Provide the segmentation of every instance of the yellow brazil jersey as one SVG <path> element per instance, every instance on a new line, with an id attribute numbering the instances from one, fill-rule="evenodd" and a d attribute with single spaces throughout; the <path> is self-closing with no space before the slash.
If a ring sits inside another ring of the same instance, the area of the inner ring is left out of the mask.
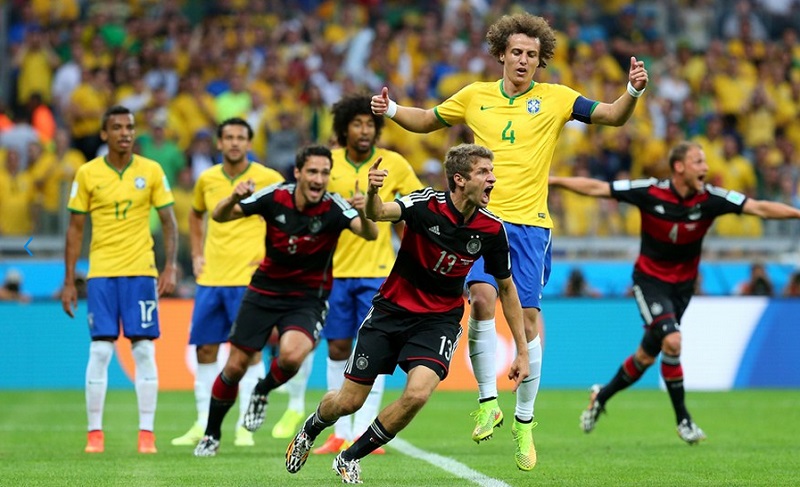
<path id="1" fill-rule="evenodd" d="M 261 217 L 253 216 L 220 224 L 209 217 L 205 234 L 204 251 L 205 264 L 202 272 L 196 279 L 197 284 L 207 286 L 245 286 L 250 282 L 250 278 L 264 256 L 266 224 Z M 277 172 L 258 163 L 251 162 L 240 175 L 232 179 L 224 172 L 222 164 L 215 165 L 201 173 L 195 185 L 192 205 L 195 211 L 211 213 L 220 201 L 231 194 L 237 183 L 253 178 L 257 190 L 282 181 L 283 177 Z"/>
<path id="2" fill-rule="evenodd" d="M 554 226 L 547 207 L 549 171 L 557 141 L 562 129 L 572 116 L 573 104 L 581 94 L 563 85 L 536 83 L 526 92 L 516 97 L 505 95 L 500 81 L 479 82 L 469 85 L 433 109 L 438 118 L 448 126 L 464 123 L 474 131 L 475 143 L 491 149 L 494 153 L 494 172 L 497 182 L 491 196 L 489 209 L 504 220 L 512 223 L 549 228 Z"/>
<path id="3" fill-rule="evenodd" d="M 121 172 L 110 165 L 104 157 L 95 158 L 79 168 L 72 185 L 67 209 L 73 212 L 90 214 L 92 223 L 92 234 L 89 258 L 89 277 L 150 276 L 156 277 L 158 273 L 154 262 L 153 241 L 149 228 L 149 217 L 151 206 L 160 209 L 173 204 L 173 197 L 161 166 L 157 162 L 134 154 L 131 161 Z"/>
<path id="4" fill-rule="evenodd" d="M 389 174 L 378 194 L 384 202 L 393 200 L 399 194 L 404 195 L 423 187 L 410 165 L 403 156 L 393 151 L 380 148 L 373 148 L 373 152 L 367 160 L 359 165 L 353 164 L 346 155 L 344 148 L 333 149 L 333 165 L 327 191 L 339 194 L 347 200 L 353 196 L 356 180 L 360 191 L 367 191 L 369 169 L 378 157 L 383 157 L 380 168 L 388 170 Z M 390 222 L 377 222 L 379 233 L 375 241 L 367 241 L 350 232 L 343 232 L 340 236 L 333 258 L 333 277 L 338 278 L 375 278 L 388 276 L 395 259 L 395 255 L 391 240 L 392 226 Z"/>

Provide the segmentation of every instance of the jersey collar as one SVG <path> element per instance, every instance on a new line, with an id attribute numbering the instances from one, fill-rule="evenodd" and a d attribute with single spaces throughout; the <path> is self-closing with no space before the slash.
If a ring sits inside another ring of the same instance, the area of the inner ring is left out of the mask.
<path id="1" fill-rule="evenodd" d="M 520 97 L 526 94 L 531 91 L 534 87 L 535 81 L 532 80 L 528 89 L 516 96 L 511 96 L 505 93 L 503 86 L 503 79 L 499 79 L 499 88 L 501 93 L 503 97 L 509 99 L 509 104 L 512 104 L 515 100 L 515 99 Z"/>
<path id="2" fill-rule="evenodd" d="M 346 161 L 357 171 L 371 160 L 374 156 L 376 152 L 376 147 L 373 145 L 371 148 L 371 152 L 367 159 L 363 162 L 359 164 L 353 161 L 349 158 L 347 148 L 344 148 L 344 156 Z"/>
<path id="3" fill-rule="evenodd" d="M 239 174 L 236 176 L 232 178 L 225 172 L 224 167 L 224 163 L 219 163 L 220 169 L 223 175 L 230 183 L 234 183 L 237 179 L 241 178 L 250 168 L 253 163 L 251 162 L 253 161 L 248 161 L 248 163 L 244 170 Z"/>
<path id="4" fill-rule="evenodd" d="M 134 160 L 134 155 L 132 154 L 129 162 L 123 167 L 121 171 L 108 162 L 107 156 L 103 156 L 103 160 L 107 166 L 109 168 L 117 174 L 121 180 L 124 173 L 132 164 Z"/>

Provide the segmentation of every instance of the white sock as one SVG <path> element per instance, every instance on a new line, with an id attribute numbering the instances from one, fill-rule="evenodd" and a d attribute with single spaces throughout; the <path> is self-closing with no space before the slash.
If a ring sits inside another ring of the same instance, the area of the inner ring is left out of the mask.
<path id="1" fill-rule="evenodd" d="M 364 404 L 360 409 L 353 414 L 353 438 L 348 440 L 353 441 L 364 433 L 376 418 L 381 408 L 381 403 L 385 385 L 385 375 L 382 374 L 377 376 Z"/>
<path id="2" fill-rule="evenodd" d="M 305 398 L 308 380 L 312 369 L 315 352 L 312 350 L 303 362 L 296 375 L 289 380 L 286 384 L 286 390 L 289 397 L 287 409 L 298 412 L 304 415 L 305 411 Z"/>
<path id="3" fill-rule="evenodd" d="M 266 368 L 263 359 L 256 364 L 250 365 L 239 383 L 239 390 L 238 394 L 239 406 L 239 418 L 236 427 L 242 426 L 243 422 L 243 418 L 249 406 L 250 398 L 252 394 L 253 390 L 260 378 L 266 377 Z"/>
<path id="4" fill-rule="evenodd" d="M 88 423 L 88 431 L 98 430 L 102 430 L 104 403 L 106 395 L 108 383 L 108 366 L 113 355 L 114 350 L 114 346 L 113 342 L 99 340 L 90 342 L 89 357 L 86 372 L 86 386 L 85 393 Z"/>
<path id="5" fill-rule="evenodd" d="M 542 350 L 540 337 L 537 335 L 533 340 L 528 343 L 528 348 L 530 373 L 529 377 L 522 382 L 517 390 L 517 395 L 515 414 L 520 420 L 526 421 L 533 419 L 534 405 L 539 388 L 540 382 L 542 363 Z"/>
<path id="6" fill-rule="evenodd" d="M 497 387 L 497 366 L 496 362 L 497 336 L 494 319 L 484 320 L 476 320 L 470 316 L 468 323 L 468 342 L 470 359 L 475 377 L 479 388 L 479 399 L 485 399 L 498 396 Z"/>
<path id="7" fill-rule="evenodd" d="M 215 380 L 219 372 L 217 362 L 204 364 L 198 363 L 196 371 L 194 386 L 197 414 L 197 422 L 205 429 L 207 423 L 209 412 L 212 388 Z"/>
<path id="8" fill-rule="evenodd" d="M 139 430 L 153 431 L 158 391 L 158 378 L 157 367 L 155 357 L 155 345 L 152 340 L 145 339 L 132 343 L 132 353 L 135 364 L 135 387 L 138 401 L 139 419 Z"/>
<path id="9" fill-rule="evenodd" d="M 327 358 L 327 385 L 329 391 L 341 389 L 344 382 L 344 370 L 348 360 L 334 360 Z M 353 431 L 352 430 L 352 416 L 343 416 L 334 424 L 334 432 L 335 436 L 348 440 L 352 440 Z"/>

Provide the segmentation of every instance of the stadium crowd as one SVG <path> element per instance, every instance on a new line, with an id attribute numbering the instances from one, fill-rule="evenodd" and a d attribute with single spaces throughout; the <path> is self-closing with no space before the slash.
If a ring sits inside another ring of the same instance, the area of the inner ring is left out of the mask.
<path id="1" fill-rule="evenodd" d="M 765 0 L 673 0 L 657 2 L 545 0 L 523 2 L 476 0 L 398 1 L 267 0 L 166 1 L 11 0 L 5 58 L 11 60 L 11 91 L 0 102 L 0 236 L 59 235 L 65 231 L 67 191 L 77 167 L 105 151 L 99 136 L 101 114 L 112 104 L 122 104 L 137 113 L 137 153 L 160 162 L 172 187 L 181 238 L 186 243 L 193 182 L 202 170 L 219 161 L 213 138 L 217 122 L 240 115 L 256 128 L 252 157 L 290 177 L 295 150 L 309 141 L 333 145 L 330 107 L 346 93 L 375 93 L 387 85 L 399 103 L 430 108 L 471 81 L 499 79 L 501 67 L 487 54 L 484 36 L 487 26 L 500 15 L 523 9 L 546 17 L 559 31 L 556 58 L 536 75 L 538 82 L 561 82 L 594 99 L 615 99 L 632 55 L 644 60 L 651 77 L 647 93 L 629 122 L 618 129 L 569 122 L 562 134 L 552 168 L 557 175 L 585 175 L 608 180 L 668 175 L 667 150 L 681 139 L 697 140 L 704 147 L 710 169 L 707 181 L 755 197 L 799 206 L 800 147 L 800 2 Z M 580 236 L 638 235 L 639 219 L 634 207 L 553 190 L 550 200 L 557 235 Z M 442 187 L 441 162 L 448 147 L 470 137 L 467 129 L 413 135 L 388 121 L 378 144 L 402 152 L 424 182 Z M 725 237 L 800 236 L 796 222 L 763 222 L 755 217 L 730 215 L 720 218 L 712 233 Z"/>

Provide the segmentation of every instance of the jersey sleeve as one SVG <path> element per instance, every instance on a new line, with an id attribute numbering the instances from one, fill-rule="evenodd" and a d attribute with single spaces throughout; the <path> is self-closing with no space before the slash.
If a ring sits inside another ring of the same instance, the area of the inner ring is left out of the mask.
<path id="1" fill-rule="evenodd" d="M 465 122 L 466 110 L 470 100 L 473 96 L 474 84 L 470 84 L 459 91 L 434 108 L 434 112 L 437 118 L 448 127 L 461 124 Z"/>
<path id="2" fill-rule="evenodd" d="M 358 218 L 358 211 L 349 204 L 342 196 L 337 193 L 329 193 L 333 201 L 332 208 L 336 208 L 339 214 L 337 219 L 338 225 L 341 229 L 349 229 L 353 219 Z"/>
<path id="3" fill-rule="evenodd" d="M 626 202 L 638 207 L 641 207 L 645 202 L 647 198 L 649 188 L 653 185 L 657 183 L 657 179 L 651 177 L 650 179 L 632 180 L 619 180 L 611 182 L 611 197 L 620 201 Z"/>
<path id="4" fill-rule="evenodd" d="M 415 216 L 418 211 L 427 207 L 427 203 L 431 198 L 435 198 L 435 189 L 428 187 L 423 189 L 411 192 L 397 200 L 401 208 L 401 216 L 398 221 L 402 220 L 406 222 L 409 226 L 413 228 L 416 221 Z"/>
<path id="5" fill-rule="evenodd" d="M 743 206 L 747 200 L 747 196 L 736 191 L 723 189 L 715 186 L 707 185 L 706 189 L 709 193 L 710 197 L 707 203 L 707 208 L 714 216 L 718 216 L 730 213 L 742 214 L 743 210 Z"/>
<path id="6" fill-rule="evenodd" d="M 256 214 L 263 216 L 266 220 L 270 215 L 270 204 L 274 198 L 274 191 L 277 187 L 277 185 L 272 185 L 255 192 L 250 196 L 244 199 L 238 203 L 244 215 L 249 216 Z"/>
<path id="7" fill-rule="evenodd" d="M 200 212 L 204 212 L 209 211 L 205 204 L 204 191 L 205 181 L 206 179 L 203 174 L 201 174 L 194 186 L 193 190 L 192 203 L 192 207 L 195 211 Z"/>
<path id="8" fill-rule="evenodd" d="M 90 210 L 89 201 L 90 197 L 88 187 L 88 171 L 83 168 L 88 166 L 82 166 L 77 172 L 71 187 L 69 200 L 67 206 L 70 211 L 76 213 L 88 213 Z"/>
<path id="9" fill-rule="evenodd" d="M 504 279 L 511 276 L 511 259 L 509 245 L 507 236 L 504 225 L 500 225 L 500 231 L 491 238 L 486 241 L 486 249 L 483 255 L 484 259 L 484 271 L 498 279 Z"/>
<path id="10" fill-rule="evenodd" d="M 160 165 L 154 163 L 153 170 L 155 177 L 155 181 L 152 193 L 151 194 L 151 203 L 157 210 L 174 204 L 174 198 L 166 176 Z"/>

